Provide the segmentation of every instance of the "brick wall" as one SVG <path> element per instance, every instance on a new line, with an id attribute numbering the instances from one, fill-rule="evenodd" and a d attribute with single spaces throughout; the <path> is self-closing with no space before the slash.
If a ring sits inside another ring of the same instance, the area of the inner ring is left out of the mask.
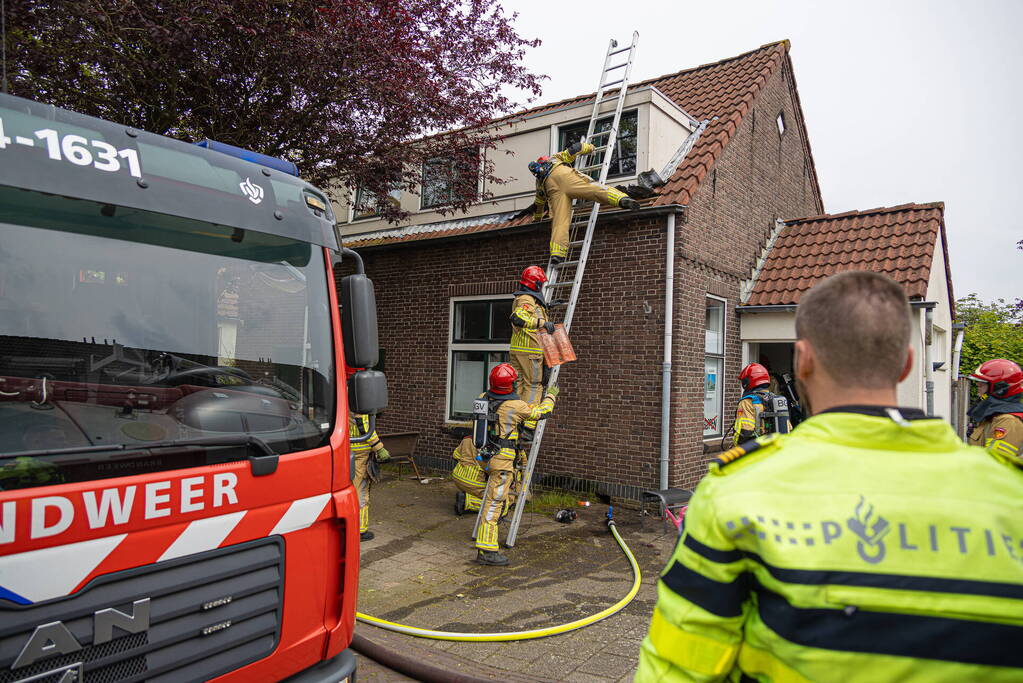
<path id="1" fill-rule="evenodd" d="M 571 335 L 579 360 L 561 371 L 562 396 L 546 433 L 538 467 L 540 472 L 555 481 L 616 483 L 618 495 L 658 486 L 666 217 L 661 215 L 599 223 Z M 736 377 L 741 359 L 738 323 L 735 312 L 740 282 L 747 277 L 776 218 L 817 214 L 821 209 L 807 169 L 787 66 L 767 83 L 755 104 L 756 116 L 748 115 L 677 226 L 671 485 L 692 486 L 705 471 L 706 454 L 702 434 L 704 363 L 704 303 L 707 292 L 728 299 L 725 370 L 726 416 L 739 398 Z M 380 432 L 420 431 L 419 454 L 444 463 L 459 440 L 445 424 L 450 296 L 457 293 L 492 293 L 514 281 L 526 265 L 547 263 L 548 229 L 544 228 L 363 250 L 367 272 L 376 282 L 382 346 L 385 350 L 391 406 L 378 423 Z M 775 122 L 779 110 L 785 113 L 787 131 L 780 137 Z"/>

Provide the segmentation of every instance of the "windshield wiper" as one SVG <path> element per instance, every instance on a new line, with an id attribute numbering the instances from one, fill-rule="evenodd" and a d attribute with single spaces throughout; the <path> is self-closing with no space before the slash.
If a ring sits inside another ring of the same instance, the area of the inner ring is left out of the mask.
<path id="1" fill-rule="evenodd" d="M 252 476 L 263 476 L 275 473 L 280 456 L 262 439 L 256 436 L 246 434 L 244 435 L 230 435 L 171 440 L 142 444 L 123 444 L 95 445 L 48 449 L 41 449 L 13 452 L 0 455 L 0 459 L 18 457 L 36 457 L 58 455 L 101 452 L 143 450 L 196 446 L 250 446 L 259 451 L 261 455 L 250 455 L 249 459 Z"/>

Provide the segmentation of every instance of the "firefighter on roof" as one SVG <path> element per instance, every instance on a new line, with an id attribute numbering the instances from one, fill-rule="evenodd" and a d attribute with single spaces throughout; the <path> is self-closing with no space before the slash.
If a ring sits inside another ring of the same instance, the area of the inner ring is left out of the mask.
<path id="1" fill-rule="evenodd" d="M 948 424 L 917 409 L 896 407 L 896 386 L 913 368 L 911 311 L 903 288 L 881 274 L 849 271 L 823 281 L 802 297 L 797 310 L 795 376 L 814 413 L 791 433 L 762 436 L 721 455 L 698 486 L 688 506 L 683 533 L 659 580 L 657 601 L 634 681 L 876 682 L 881 681 L 1019 681 L 1023 667 L 1023 591 L 1023 474 L 1009 469 L 982 450 L 962 444 Z"/>
<path id="2" fill-rule="evenodd" d="M 368 510 L 371 480 L 370 474 L 371 456 L 378 462 L 383 462 L 389 459 L 390 455 L 379 438 L 375 430 L 370 433 L 370 419 L 368 415 L 351 413 L 349 417 L 349 435 L 353 438 L 358 438 L 370 434 L 368 439 L 350 443 L 350 450 L 355 462 L 355 470 L 353 478 L 353 485 L 358 493 L 360 509 L 360 538 L 364 541 L 372 540 L 374 536 L 373 532 L 368 530 L 369 514 Z"/>
<path id="3" fill-rule="evenodd" d="M 1023 467 L 1023 391 L 1023 370 L 1014 362 L 1004 359 L 993 359 L 982 364 L 968 377 L 978 383 L 978 392 L 983 400 L 969 412 L 969 416 L 976 426 L 969 436 L 969 443 L 985 448 L 997 457 L 1018 466 Z"/>
<path id="4" fill-rule="evenodd" d="M 508 508 L 515 481 L 515 465 L 518 452 L 518 432 L 524 421 L 543 419 L 552 413 L 559 390 L 557 386 L 548 387 L 545 397 L 537 404 L 529 404 L 519 398 L 513 391 L 517 373 L 508 363 L 498 364 L 491 372 L 489 379 L 489 391 L 483 395 L 489 403 L 487 445 L 477 453 L 481 468 L 487 472 L 486 489 L 483 493 L 483 511 L 476 538 L 477 560 L 482 564 L 502 566 L 508 564 L 507 558 L 498 551 L 498 523 Z"/>
<path id="5" fill-rule="evenodd" d="M 543 221 L 545 209 L 550 208 L 552 235 L 550 244 L 551 262 L 555 264 L 563 262 L 567 254 L 573 199 L 594 201 L 607 206 L 638 210 L 640 206 L 638 202 L 619 190 L 596 183 L 590 178 L 575 169 L 573 165 L 577 156 L 591 154 L 595 148 L 591 143 L 579 141 L 551 157 L 542 157 L 529 164 L 529 170 L 536 178 L 534 221 Z"/>

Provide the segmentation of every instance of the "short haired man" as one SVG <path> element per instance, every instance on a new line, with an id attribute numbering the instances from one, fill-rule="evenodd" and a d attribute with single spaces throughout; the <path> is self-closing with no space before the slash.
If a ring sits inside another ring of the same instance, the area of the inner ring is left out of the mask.
<path id="1" fill-rule="evenodd" d="M 916 409 L 896 407 L 896 386 L 912 369 L 910 309 L 903 289 L 879 273 L 845 272 L 823 281 L 802 297 L 797 311 L 795 374 L 813 415 L 788 435 L 767 435 L 720 455 L 698 487 L 687 510 L 683 534 L 658 584 L 658 599 L 648 635 L 643 642 L 636 681 L 967 681 L 1021 680 L 1023 629 L 1023 476 L 982 450 L 962 444 L 948 424 Z"/>

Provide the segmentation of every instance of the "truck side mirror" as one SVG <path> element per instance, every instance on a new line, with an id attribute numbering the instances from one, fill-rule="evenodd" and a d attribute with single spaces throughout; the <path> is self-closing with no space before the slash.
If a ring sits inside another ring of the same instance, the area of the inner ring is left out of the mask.
<path id="1" fill-rule="evenodd" d="M 362 370 L 353 374 L 348 381 L 348 402 L 350 412 L 358 414 L 374 415 L 388 407 L 388 395 L 386 381 L 384 373 L 374 370 Z"/>
<path id="2" fill-rule="evenodd" d="M 348 366 L 366 368 L 375 366 L 379 359 L 379 347 L 376 304 L 373 282 L 364 273 L 357 273 L 341 278 L 341 304 L 343 343 L 346 362 Z"/>

